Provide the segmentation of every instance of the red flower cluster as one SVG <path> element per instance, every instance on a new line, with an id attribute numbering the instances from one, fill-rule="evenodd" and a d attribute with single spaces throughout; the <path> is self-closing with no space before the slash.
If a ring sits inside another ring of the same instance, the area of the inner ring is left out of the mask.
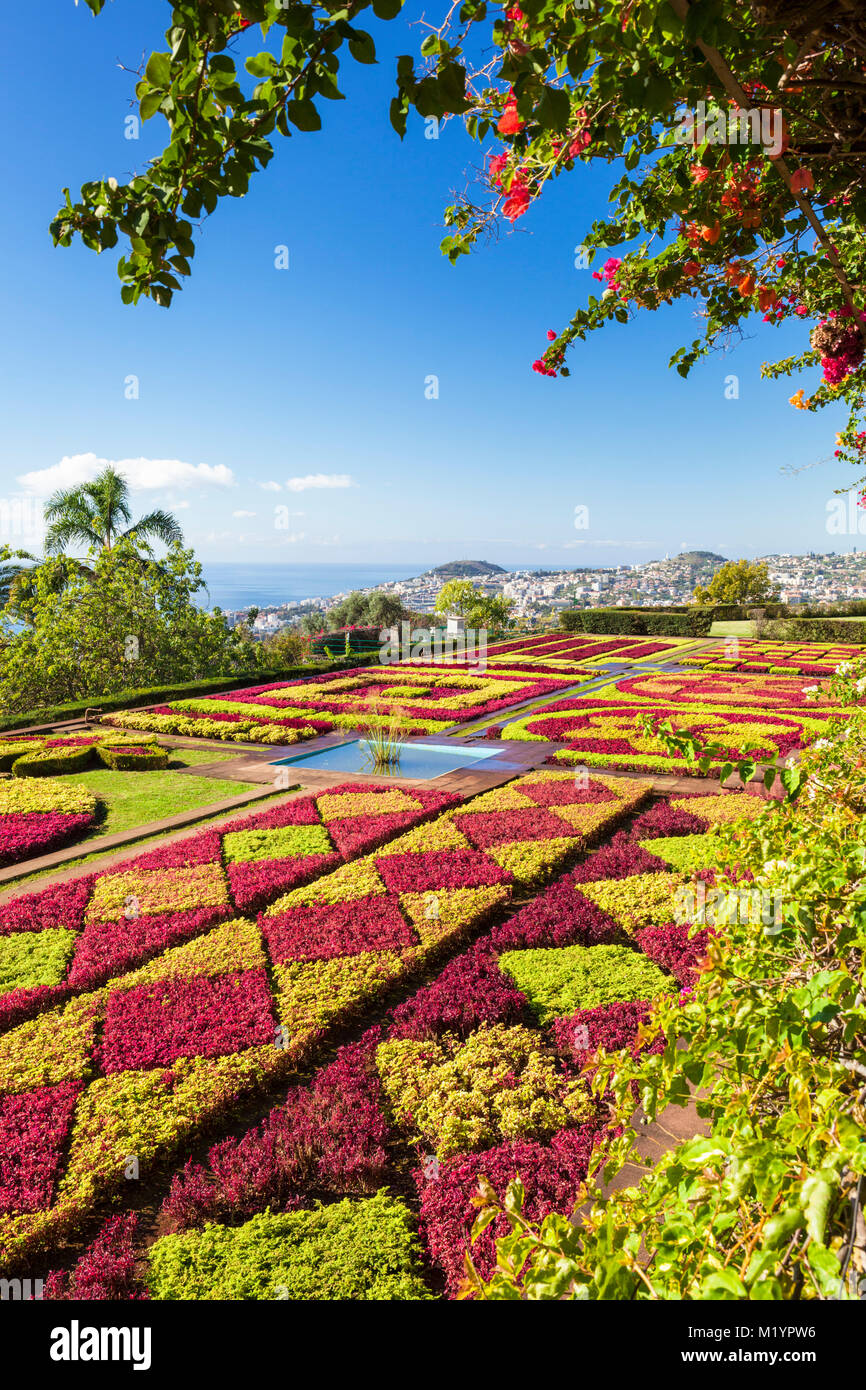
<path id="1" fill-rule="evenodd" d="M 343 1048 L 334 1062 L 319 1073 L 310 1088 L 292 1087 L 284 1104 L 273 1110 L 264 1121 L 242 1136 L 225 1140 L 210 1148 L 206 1167 L 190 1161 L 174 1179 L 161 1211 L 167 1230 L 176 1231 L 207 1222 L 251 1215 L 265 1207 L 283 1211 L 305 1204 L 304 1188 L 338 1193 L 375 1191 L 386 1178 L 388 1125 L 383 1113 L 381 1087 L 371 1058 L 379 1030 L 374 1030 L 366 1040 Z"/>
<path id="2" fill-rule="evenodd" d="M 538 1221 L 553 1211 L 571 1212 L 578 1186 L 587 1176 L 594 1148 L 605 1132 L 589 1124 L 577 1130 L 562 1130 L 548 1146 L 532 1142 L 512 1142 L 440 1164 L 436 1178 L 428 1181 L 420 1174 L 415 1178 L 421 1193 L 421 1228 L 433 1260 L 444 1270 L 448 1294 L 455 1298 L 464 1279 L 463 1254 L 469 1247 L 474 1211 L 471 1202 L 482 1174 L 492 1185 L 501 1199 L 509 1183 L 518 1172 L 525 1190 L 523 1214 L 530 1221 Z M 495 1240 L 511 1233 L 506 1218 L 498 1217 L 471 1247 L 473 1261 L 483 1277 L 489 1278 L 495 1266 Z"/>
<path id="3" fill-rule="evenodd" d="M 88 812 L 73 813 L 46 811 L 0 814 L 0 866 L 4 866 L 56 850 L 80 838 L 94 823 L 94 815 Z"/>
<path id="4" fill-rule="evenodd" d="M 8 1213 L 35 1212 L 46 1208 L 50 1203 L 61 1154 L 81 1086 L 78 1081 L 68 1081 L 55 1086 L 46 1086 L 26 1093 L 9 1095 L 0 1100 L 0 1212 Z"/>
<path id="5" fill-rule="evenodd" d="M 78 1261 L 71 1272 L 54 1271 L 46 1279 L 42 1295 L 44 1300 L 101 1301 L 129 1301 L 146 1300 L 149 1296 L 137 1276 L 135 1242 L 141 1218 L 135 1213 L 110 1217 L 95 1239 Z"/>
<path id="6" fill-rule="evenodd" d="M 371 895 L 365 898 L 333 904 L 306 905 L 278 914 L 261 916 L 259 921 L 273 959 L 278 963 L 294 960 L 324 960 L 370 951 L 405 950 L 413 944 L 414 938 L 401 913 L 395 900 L 385 895 Z"/>
<path id="7" fill-rule="evenodd" d="M 411 852 L 403 855 L 383 856 L 377 859 L 377 869 L 388 890 L 394 893 L 434 891 L 440 889 L 478 887 L 513 881 L 511 873 L 501 868 L 481 852 L 457 849 L 441 851 Z"/>
<path id="8" fill-rule="evenodd" d="M 488 941 L 482 940 L 450 962 L 431 984 L 420 989 L 408 1000 L 393 1011 L 394 1024 L 388 1036 L 422 1039 L 446 1033 L 455 1033 L 464 1038 L 482 1024 L 527 1022 L 529 1016 L 526 998 L 499 969 L 495 952 Z"/>
<path id="9" fill-rule="evenodd" d="M 235 972 L 215 977 L 201 976 L 164 980 L 111 993 L 107 1003 L 104 1033 L 100 1049 L 102 1066 L 106 1074 L 150 1067 L 169 1067 L 178 1058 L 188 1056 L 216 1057 L 273 1041 L 275 1030 L 271 995 L 264 969 Z"/>

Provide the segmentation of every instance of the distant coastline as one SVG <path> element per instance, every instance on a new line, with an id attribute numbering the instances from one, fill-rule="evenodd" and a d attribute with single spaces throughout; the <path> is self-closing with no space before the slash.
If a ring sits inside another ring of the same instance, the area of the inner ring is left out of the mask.
<path id="1" fill-rule="evenodd" d="M 337 564 L 291 565 L 285 564 L 216 562 L 202 561 L 203 571 L 209 593 L 201 595 L 201 603 L 208 608 L 219 607 L 225 611 L 234 611 L 252 606 L 264 608 L 320 597 L 326 599 L 351 590 L 369 588 L 390 580 L 407 579 L 423 572 L 423 561 L 415 565 L 383 564 Z"/>

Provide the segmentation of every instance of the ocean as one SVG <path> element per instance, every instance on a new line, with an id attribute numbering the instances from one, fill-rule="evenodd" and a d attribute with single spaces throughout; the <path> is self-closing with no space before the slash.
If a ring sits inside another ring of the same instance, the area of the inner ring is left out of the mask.
<path id="1" fill-rule="evenodd" d="M 327 563 L 308 565 L 240 563 L 203 561 L 203 574 L 209 590 L 200 592 L 197 599 L 206 608 L 219 607 L 227 612 L 252 606 L 269 607 L 317 597 L 326 598 L 355 589 L 365 589 L 387 581 L 414 577 L 424 571 L 423 561 L 412 565 L 386 564 L 349 564 Z"/>

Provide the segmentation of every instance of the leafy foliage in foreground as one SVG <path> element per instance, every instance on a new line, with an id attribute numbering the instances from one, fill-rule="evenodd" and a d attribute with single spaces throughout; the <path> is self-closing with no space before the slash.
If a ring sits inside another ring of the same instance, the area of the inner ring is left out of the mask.
<path id="1" fill-rule="evenodd" d="M 523 1186 L 514 1181 L 503 1203 L 482 1178 L 476 1235 L 504 1213 L 512 1233 L 498 1242 L 498 1267 L 490 1279 L 480 1277 L 468 1256 L 466 1294 L 489 1299 L 835 1299 L 856 1296 L 855 1283 L 866 1267 L 860 1196 L 866 1163 L 865 1066 L 866 1008 L 861 985 L 866 934 L 866 775 L 866 713 L 858 709 L 851 721 L 814 745 L 804 758 L 805 780 L 775 815 L 718 831 L 731 870 L 715 880 L 720 887 L 736 885 L 733 868 L 754 874 L 749 890 L 762 890 L 776 905 L 770 923 L 749 912 L 708 938 L 707 954 L 694 991 L 677 1000 L 663 999 L 640 1033 L 642 1042 L 656 1045 L 634 1059 L 622 1053 L 593 1058 L 595 1088 L 613 1087 L 625 1120 L 632 1113 L 634 1087 L 651 1121 L 670 1103 L 685 1104 L 693 1093 L 709 1133 L 674 1147 L 637 1185 L 607 1197 L 591 1182 L 576 1195 L 587 1211 L 578 1227 L 564 1213 L 533 1223 L 522 1215 Z M 835 685 L 840 702 L 853 703 L 866 689 L 866 664 L 843 667 Z M 605 1180 L 635 1158 L 629 1125 L 609 1150 Z"/>
<path id="2" fill-rule="evenodd" d="M 481 187 L 446 210 L 443 251 L 454 262 L 499 224 L 523 217 L 559 177 L 577 178 L 592 159 L 618 166 L 607 215 L 595 222 L 578 247 L 578 269 L 615 247 L 625 248 L 593 274 L 605 287 L 556 332 L 532 367 L 544 376 L 568 375 L 564 354 L 574 342 L 608 324 L 685 299 L 696 300 L 701 326 L 695 340 L 678 348 L 670 361 L 684 377 L 698 359 L 725 346 L 757 312 L 773 327 L 797 317 L 815 324 L 798 354 L 763 368 L 769 378 L 824 368 L 808 399 L 801 389 L 791 403 L 808 411 L 844 400 L 851 409 L 836 452 L 861 470 L 866 459 L 866 432 L 858 428 L 864 399 L 866 326 L 862 298 L 865 202 L 862 79 L 866 34 L 857 16 L 838 24 L 835 8 L 712 0 L 599 0 L 590 6 L 566 0 L 522 0 L 521 5 L 465 0 L 425 20 L 419 58 L 399 56 L 390 122 L 403 137 L 411 110 L 425 120 L 459 118 L 485 151 Z M 124 303 L 147 297 L 167 306 L 190 270 L 195 248 L 193 224 L 227 197 L 242 197 L 274 154 L 273 137 L 318 131 L 329 101 L 342 99 L 339 64 L 346 52 L 361 65 L 376 62 L 375 38 L 355 25 L 368 0 L 337 7 L 287 0 L 171 0 L 164 49 L 149 54 L 136 87 L 142 121 L 161 115 L 170 127 L 164 150 L 125 184 L 104 177 L 85 183 L 75 203 L 69 192 L 50 227 L 56 244 L 69 246 L 76 237 L 96 252 L 129 242 L 118 266 Z M 401 13 L 401 0 L 372 0 L 373 16 L 391 22 Z M 267 47 L 248 52 L 254 23 Z M 85 0 L 96 15 L 106 0 Z"/>

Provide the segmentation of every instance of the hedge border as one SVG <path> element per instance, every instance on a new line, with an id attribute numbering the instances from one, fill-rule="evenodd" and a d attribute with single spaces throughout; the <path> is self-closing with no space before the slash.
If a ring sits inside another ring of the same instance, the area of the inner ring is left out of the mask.
<path id="1" fill-rule="evenodd" d="M 241 673 L 160 687 L 132 689 L 105 696 L 96 696 L 63 705 L 44 707 L 0 718 L 0 731 L 20 729 L 35 725 L 47 725 L 83 717 L 88 709 L 103 713 L 161 703 L 186 696 L 200 695 L 287 679 L 300 679 L 372 663 L 375 654 L 357 654 L 329 663 Z"/>
<path id="2" fill-rule="evenodd" d="M 713 609 L 697 608 L 678 613 L 650 609 L 596 608 L 579 610 L 566 610 L 559 614 L 560 625 L 567 632 L 581 632 L 600 635 L 616 634 L 634 636 L 673 636 L 694 638 L 708 636 L 714 619 Z"/>

